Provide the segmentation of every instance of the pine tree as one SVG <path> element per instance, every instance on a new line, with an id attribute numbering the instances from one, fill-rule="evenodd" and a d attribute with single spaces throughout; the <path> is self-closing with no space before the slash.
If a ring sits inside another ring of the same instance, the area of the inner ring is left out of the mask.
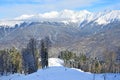
<path id="1" fill-rule="evenodd" d="M 10 64 L 12 68 L 12 73 L 15 73 L 23 71 L 22 70 L 22 57 L 18 50 L 14 47 L 11 49 L 10 49 L 9 53 L 11 60 L 10 58 L 10 63 L 12 64 Z"/>
<path id="2" fill-rule="evenodd" d="M 45 47 L 44 42 L 45 41 L 41 40 L 41 55 L 40 53 L 41 57 L 41 63 L 43 69 L 45 66 Z"/>
<path id="3" fill-rule="evenodd" d="M 36 72 L 38 68 L 37 63 L 37 55 L 36 57 L 37 53 L 36 55 L 37 46 L 36 48 L 37 44 L 37 43 L 35 39 L 33 38 L 32 37 L 29 41 L 28 45 L 27 46 L 27 47 L 29 50 L 32 56 L 33 60 L 34 67 L 32 68 L 34 68 L 33 71 L 34 72 L 35 71 Z"/>
<path id="4" fill-rule="evenodd" d="M 12 60 L 11 56 L 9 52 L 11 50 L 6 49 L 8 50 L 1 50 L 0 53 L 0 65 L 1 63 L 0 68 L 1 75 L 6 74 L 6 76 L 8 72 L 11 73 L 12 73 L 13 68 L 12 67 L 11 60 Z"/>
<path id="5" fill-rule="evenodd" d="M 44 68 L 48 67 L 48 50 L 50 46 L 50 42 L 51 43 L 49 39 L 49 37 L 44 38 L 46 39 L 41 40 L 41 48 L 40 52 L 41 60 L 42 68 Z"/>
<path id="6" fill-rule="evenodd" d="M 23 65 L 24 70 L 25 74 L 28 73 L 29 74 L 37 71 L 38 67 L 38 63 L 37 50 L 37 41 L 33 38 L 32 37 L 29 41 L 28 45 L 27 43 L 27 48 L 24 48 L 22 51 Z"/>

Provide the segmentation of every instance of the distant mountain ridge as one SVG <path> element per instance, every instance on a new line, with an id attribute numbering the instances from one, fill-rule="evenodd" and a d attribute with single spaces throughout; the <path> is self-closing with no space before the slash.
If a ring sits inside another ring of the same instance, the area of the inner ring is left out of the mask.
<path id="1" fill-rule="evenodd" d="M 99 56 L 107 49 L 111 51 L 118 52 L 118 50 L 120 47 L 120 35 L 119 37 L 120 31 L 120 11 L 118 10 L 109 11 L 97 13 L 91 13 L 87 11 L 82 11 L 84 12 L 83 14 L 81 10 L 81 15 L 83 15 L 85 17 L 77 16 L 80 18 L 76 18 L 75 14 L 78 15 L 78 13 L 73 11 L 65 10 L 65 11 L 58 13 L 55 14 L 59 15 L 63 15 L 68 18 L 62 20 L 66 20 L 68 22 L 64 22 L 60 20 L 53 21 L 59 16 L 52 16 L 48 17 L 49 19 L 49 21 L 47 21 L 47 19 L 44 21 L 39 20 L 40 17 L 35 17 L 37 18 L 33 17 L 35 16 L 29 17 L 29 15 L 23 19 L 24 18 L 16 18 L 13 22 L 15 26 L 6 25 L 1 25 L 0 28 L 0 49 L 15 47 L 21 50 L 24 46 L 25 47 L 29 40 L 29 39 L 34 37 L 34 38 L 38 40 L 38 42 L 43 38 L 47 36 L 49 36 L 50 39 L 52 43 L 52 46 L 50 50 L 51 56 L 57 56 L 60 51 L 68 49 L 69 50 L 79 54 L 79 53 L 83 53 L 89 55 L 96 54 L 94 55 Z M 72 22 L 72 19 L 76 19 L 79 21 L 75 22 Z M 18 24 L 14 23 L 14 21 L 16 21 L 21 22 Z M 52 14 L 54 13 L 46 13 L 48 14 L 44 14 L 44 16 L 47 15 Z M 86 18 L 84 15 L 87 15 Z M 64 14 L 61 13 L 65 12 L 64 13 Z M 9 21 L 8 21 L 9 23 L 11 22 Z"/>
<path id="2" fill-rule="evenodd" d="M 57 12 L 59 11 L 53 11 L 41 14 L 40 12 L 40 14 L 30 15 L 25 14 L 10 20 L 0 20 L 0 25 L 3 26 L 14 26 L 16 24 L 20 25 L 18 24 L 22 23 L 26 21 L 27 22 L 61 22 L 67 24 L 71 23 L 75 23 L 79 24 L 78 23 L 80 24 L 86 21 L 89 22 L 91 22 L 92 21 L 97 23 L 101 25 L 103 24 L 107 24 L 111 22 L 112 21 L 116 20 L 120 20 L 120 10 L 109 10 L 98 12 L 90 12 L 86 10 L 77 11 L 67 10 L 68 9 L 61 11 Z"/>

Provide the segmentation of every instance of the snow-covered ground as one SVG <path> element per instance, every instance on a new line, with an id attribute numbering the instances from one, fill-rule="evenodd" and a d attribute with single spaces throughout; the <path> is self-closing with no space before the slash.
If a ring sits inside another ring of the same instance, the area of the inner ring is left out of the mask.
<path id="1" fill-rule="evenodd" d="M 63 66 L 64 65 L 64 61 L 58 58 L 49 58 L 48 62 L 50 67 L 55 66 Z"/>
<path id="2" fill-rule="evenodd" d="M 93 78 L 94 74 L 93 74 L 89 72 L 85 72 L 79 69 L 71 68 L 67 68 L 63 66 L 61 65 L 63 65 L 63 61 L 59 59 L 55 58 L 50 58 L 49 61 L 49 66 L 51 66 L 45 69 L 40 69 L 36 72 L 28 75 L 20 74 L 15 74 L 7 76 L 2 76 L 1 75 L 0 80 L 93 80 Z M 107 79 L 105 80 L 120 80 L 120 74 L 114 74 L 110 73 L 108 74 L 107 72 L 106 77 Z M 104 74 L 95 74 L 95 79 L 96 80 L 104 80 Z"/>

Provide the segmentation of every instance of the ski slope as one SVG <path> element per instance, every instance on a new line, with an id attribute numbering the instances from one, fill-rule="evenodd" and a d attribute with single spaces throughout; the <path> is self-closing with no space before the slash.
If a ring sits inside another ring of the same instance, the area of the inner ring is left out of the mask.
<path id="1" fill-rule="evenodd" d="M 63 62 L 62 60 L 55 58 L 50 58 L 49 61 L 49 65 L 51 66 L 45 69 L 40 69 L 36 72 L 28 75 L 20 74 L 16 73 L 18 74 L 15 74 L 7 76 L 0 76 L 0 80 L 93 80 L 93 78 L 94 74 L 93 74 L 89 72 L 85 72 L 79 69 L 71 68 L 67 68 L 63 66 L 62 67 Z M 108 73 L 106 75 L 106 80 L 120 80 L 120 74 L 116 74 Z M 96 80 L 104 80 L 104 74 L 95 74 L 95 79 Z M 54 64 L 56 65 L 53 65 Z"/>

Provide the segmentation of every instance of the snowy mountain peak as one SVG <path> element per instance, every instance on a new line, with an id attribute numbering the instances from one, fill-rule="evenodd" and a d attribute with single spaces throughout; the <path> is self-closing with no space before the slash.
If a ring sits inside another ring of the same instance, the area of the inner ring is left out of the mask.
<path id="1" fill-rule="evenodd" d="M 21 22 L 28 21 L 42 21 L 57 22 L 62 22 L 66 24 L 66 23 L 68 24 L 72 22 L 73 23 L 78 23 L 80 24 L 85 21 L 89 22 L 93 21 L 101 25 L 102 24 L 107 24 L 111 22 L 112 21 L 116 20 L 120 20 L 120 10 L 106 10 L 102 12 L 98 12 L 96 13 L 87 11 L 87 10 L 76 11 L 70 10 L 64 9 L 66 10 L 58 11 L 53 11 L 45 13 L 41 13 L 36 15 L 37 14 L 32 15 L 28 15 L 26 14 L 19 17 L 17 17 L 10 21 L 4 20 L 0 21 L 0 25 L 4 25 L 13 26 L 16 24 L 20 24 Z"/>
<path id="2" fill-rule="evenodd" d="M 40 14 L 38 15 L 40 19 L 41 18 L 54 18 L 58 17 L 59 13 L 56 11 L 51 11 L 53 12 L 43 13 L 45 14 Z"/>
<path id="3" fill-rule="evenodd" d="M 0 26 L 9 27 L 14 27 L 16 23 L 17 25 L 18 23 L 18 25 L 24 21 L 12 20 L 0 20 Z"/>
<path id="4" fill-rule="evenodd" d="M 20 17 L 16 17 L 15 20 L 22 20 L 34 17 L 34 15 L 30 15 L 24 14 L 26 15 L 21 15 Z"/>
<path id="5" fill-rule="evenodd" d="M 19 17 L 15 18 L 15 19 L 19 20 L 24 19 L 31 19 L 35 18 L 40 19 L 51 19 L 49 18 L 54 19 L 63 19 L 70 18 L 68 19 L 77 18 L 83 16 L 83 13 L 85 17 L 85 14 L 89 14 L 91 13 L 86 10 L 81 11 L 77 12 L 70 10 L 64 9 L 66 10 L 61 11 L 57 12 L 59 11 L 53 11 L 41 14 L 41 13 L 37 15 L 23 15 Z"/>
<path id="6" fill-rule="evenodd" d="M 95 21 L 99 24 L 106 24 L 111 23 L 109 22 L 116 20 L 114 19 L 119 20 L 120 20 L 120 10 L 116 10 L 112 11 L 109 11 L 103 14 L 104 13 L 99 13 L 102 15 Z"/>

